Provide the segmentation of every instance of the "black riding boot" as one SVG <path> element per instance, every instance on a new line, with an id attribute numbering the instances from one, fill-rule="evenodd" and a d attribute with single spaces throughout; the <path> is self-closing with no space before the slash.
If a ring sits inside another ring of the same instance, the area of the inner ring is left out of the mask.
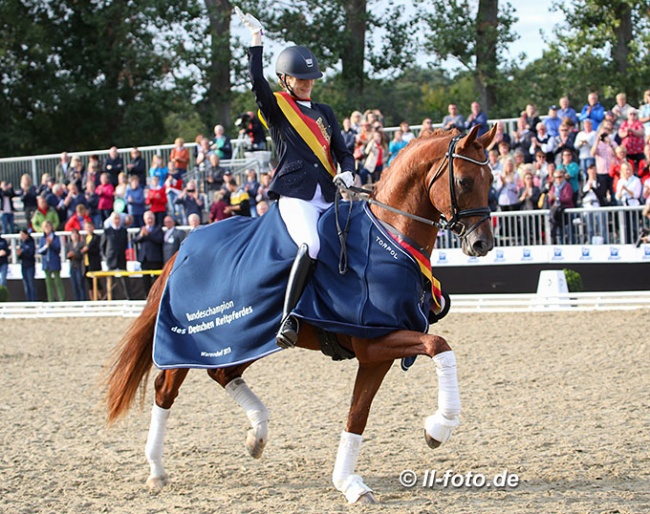
<path id="1" fill-rule="evenodd" d="M 277 334 L 276 339 L 277 345 L 282 348 L 294 348 L 298 339 L 299 323 L 297 319 L 289 315 L 298 302 L 303 292 L 308 279 L 311 275 L 315 261 L 310 258 L 307 244 L 302 244 L 299 249 L 292 266 L 285 296 L 282 321 L 280 329 Z"/>

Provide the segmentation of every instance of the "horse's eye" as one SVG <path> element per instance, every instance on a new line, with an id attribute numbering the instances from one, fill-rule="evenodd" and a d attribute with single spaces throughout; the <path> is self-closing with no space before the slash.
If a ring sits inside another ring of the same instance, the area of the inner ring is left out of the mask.
<path id="1" fill-rule="evenodd" d="M 458 185 L 464 190 L 471 190 L 473 186 L 473 182 L 472 178 L 458 178 L 457 181 Z"/>

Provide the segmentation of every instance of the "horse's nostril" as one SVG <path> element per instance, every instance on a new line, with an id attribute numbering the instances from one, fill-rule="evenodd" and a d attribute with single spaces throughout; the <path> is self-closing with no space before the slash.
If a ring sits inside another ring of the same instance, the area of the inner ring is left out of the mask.
<path id="1" fill-rule="evenodd" d="M 487 245 L 484 241 L 480 240 L 473 242 L 473 248 L 478 255 L 485 255 L 487 252 Z"/>

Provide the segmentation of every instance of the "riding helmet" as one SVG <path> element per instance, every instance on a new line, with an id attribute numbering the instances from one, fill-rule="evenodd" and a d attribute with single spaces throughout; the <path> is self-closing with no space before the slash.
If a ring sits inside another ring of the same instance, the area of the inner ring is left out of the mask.
<path id="1" fill-rule="evenodd" d="M 308 48 L 301 46 L 293 46 L 287 48 L 280 53 L 276 62 L 276 73 L 278 76 L 289 75 L 299 79 L 317 79 L 322 77 L 322 73 L 319 69 L 317 60 L 314 54 Z"/>

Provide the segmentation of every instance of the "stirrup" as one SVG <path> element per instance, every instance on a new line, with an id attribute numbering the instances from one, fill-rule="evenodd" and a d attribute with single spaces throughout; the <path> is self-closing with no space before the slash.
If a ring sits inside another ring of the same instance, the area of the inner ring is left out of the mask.
<path id="1" fill-rule="evenodd" d="M 286 349 L 293 348 L 296 346 L 298 339 L 299 323 L 297 319 L 292 316 L 287 316 L 283 322 L 276 336 L 276 344 L 281 348 Z"/>

